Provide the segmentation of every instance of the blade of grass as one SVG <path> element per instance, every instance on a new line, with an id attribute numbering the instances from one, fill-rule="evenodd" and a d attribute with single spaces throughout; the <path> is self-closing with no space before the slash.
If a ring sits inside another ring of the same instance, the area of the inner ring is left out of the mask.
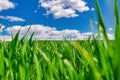
<path id="1" fill-rule="evenodd" d="M 21 80 L 25 80 L 25 71 L 24 66 L 23 68 L 20 64 L 19 67 L 20 76 Z"/>
<path id="2" fill-rule="evenodd" d="M 114 64 L 113 63 L 114 67 L 113 65 L 115 72 L 115 78 L 119 80 L 120 78 L 120 69 L 119 66 L 120 68 L 119 57 L 117 56 L 120 56 L 120 48 L 119 50 L 120 44 L 119 45 L 120 41 L 120 34 L 119 36 L 120 30 L 120 21 L 119 16 L 120 18 L 119 13 L 119 4 L 118 0 L 114 0 L 114 8 L 115 20 L 116 24 L 115 22 L 115 34 L 114 32 L 115 40 L 115 48 L 116 52 Z"/>
<path id="3" fill-rule="evenodd" d="M 99 71 L 97 70 L 93 59 L 86 50 L 82 48 L 82 47 L 78 42 L 72 41 L 71 43 L 81 54 L 88 62 L 94 74 L 95 79 L 97 80 L 101 80 L 101 75 Z"/>
<path id="4" fill-rule="evenodd" d="M 34 55 L 34 60 L 36 69 L 37 79 L 38 80 L 42 80 L 42 75 L 41 77 L 42 72 L 41 67 L 38 65 L 40 65 L 37 57 L 35 53 Z"/>
<path id="5" fill-rule="evenodd" d="M 4 68 L 4 52 L 3 52 L 3 46 L 2 46 L 2 49 L 0 49 L 0 80 L 4 80 L 5 68 Z M 2 44 L 3 45 L 3 44 Z"/>

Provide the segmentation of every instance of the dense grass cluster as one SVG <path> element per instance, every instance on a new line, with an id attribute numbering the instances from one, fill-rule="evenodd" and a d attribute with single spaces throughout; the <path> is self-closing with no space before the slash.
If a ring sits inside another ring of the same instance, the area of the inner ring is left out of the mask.
<path id="1" fill-rule="evenodd" d="M 20 41 L 19 38 L 19 31 L 16 35 L 10 42 L 1 41 L 0 44 L 0 80 L 120 80 L 120 64 L 119 60 L 120 52 L 120 34 L 119 36 L 120 30 L 119 11 L 118 4 L 118 0 L 114 0 L 115 2 L 114 6 L 116 23 L 115 30 L 115 39 L 112 41 L 109 40 L 106 32 L 104 23 L 97 0 L 95 0 L 96 8 L 96 9 L 98 13 L 98 21 L 99 19 L 98 26 L 98 33 L 103 35 L 102 36 L 103 40 L 100 39 L 102 38 L 98 35 L 97 41 L 94 37 L 94 35 L 92 36 L 92 40 L 88 39 L 89 40 L 77 41 L 70 41 L 66 40 L 60 41 L 42 41 L 32 40 L 33 35 L 30 36 L 32 37 L 28 40 L 25 35 Z M 91 22 L 92 24 L 92 19 Z"/>

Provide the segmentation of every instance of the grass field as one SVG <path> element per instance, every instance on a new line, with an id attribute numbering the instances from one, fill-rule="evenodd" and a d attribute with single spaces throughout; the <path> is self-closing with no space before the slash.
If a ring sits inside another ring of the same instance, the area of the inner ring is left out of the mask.
<path id="1" fill-rule="evenodd" d="M 98 35 L 97 40 L 95 38 L 93 34 L 93 38 L 92 40 L 88 39 L 88 40 L 79 41 L 75 40 L 51 41 L 42 41 L 32 40 L 33 34 L 29 40 L 27 40 L 25 35 L 21 40 L 17 39 L 19 38 L 19 31 L 16 35 L 10 42 L 1 41 L 0 44 L 0 80 L 120 80 L 120 64 L 119 60 L 120 52 L 120 34 L 119 36 L 120 31 L 119 10 L 118 4 L 118 0 L 114 0 L 114 4 L 115 22 L 116 22 L 114 35 L 115 39 L 111 41 L 111 40 L 108 39 L 107 33 L 105 27 L 104 21 L 101 14 L 100 8 L 98 2 L 98 0 L 95 0 L 96 9 L 98 13 L 98 21 L 99 19 L 98 26 L 98 34 L 101 34 L 102 34 L 102 41 L 99 35 Z M 92 18 L 91 20 L 91 26 L 92 24 Z"/>

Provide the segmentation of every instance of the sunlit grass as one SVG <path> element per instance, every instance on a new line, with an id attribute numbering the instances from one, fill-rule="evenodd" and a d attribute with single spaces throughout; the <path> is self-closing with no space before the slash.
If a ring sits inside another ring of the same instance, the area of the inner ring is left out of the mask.
<path id="1" fill-rule="evenodd" d="M 119 36 L 120 31 L 119 10 L 118 4 L 118 0 L 114 0 L 115 3 L 114 10 L 116 22 L 115 29 L 115 34 L 114 32 L 115 39 L 112 41 L 108 39 L 107 33 L 105 27 L 104 21 L 102 17 L 102 16 L 98 2 L 98 0 L 95 0 L 96 10 L 98 13 L 98 28 L 99 34 L 102 34 L 103 40 L 99 39 L 99 35 L 97 40 L 94 39 L 95 36 L 93 34 L 93 39 L 91 40 L 75 41 L 69 41 L 65 40 L 61 41 L 42 41 L 32 40 L 34 34 L 32 34 L 30 39 L 29 40 L 26 38 L 27 32 L 25 36 L 20 40 L 18 39 L 19 37 L 19 31 L 16 35 L 10 42 L 1 41 L 0 44 L 0 80 L 120 80 L 120 64 L 119 60 L 120 52 L 120 34 Z"/>

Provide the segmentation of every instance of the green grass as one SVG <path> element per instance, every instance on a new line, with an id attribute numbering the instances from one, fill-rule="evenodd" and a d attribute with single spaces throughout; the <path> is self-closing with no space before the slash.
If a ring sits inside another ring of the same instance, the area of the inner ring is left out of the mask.
<path id="1" fill-rule="evenodd" d="M 19 37 L 19 31 L 16 35 L 10 42 L 1 41 L 0 44 L 0 80 L 120 80 L 120 64 L 119 60 L 120 52 L 119 46 L 120 48 L 120 34 L 119 36 L 120 31 L 119 10 L 118 4 L 118 0 L 114 0 L 115 4 L 114 9 L 116 26 L 115 24 L 115 34 L 114 32 L 115 39 L 111 41 L 108 38 L 104 23 L 98 2 L 98 0 L 93 0 L 95 1 L 96 9 L 98 13 L 98 20 L 99 20 L 98 24 L 98 28 L 99 34 L 102 34 L 103 40 L 101 40 L 99 35 L 97 40 L 95 40 L 95 36 L 93 34 L 93 38 L 91 41 L 90 39 L 81 41 L 77 40 L 73 41 L 69 41 L 65 40 L 61 41 L 40 41 L 34 40 L 33 42 L 32 38 L 35 34 L 32 34 L 30 40 L 26 39 L 27 32 L 25 36 L 20 40 L 18 39 Z M 91 20 L 91 26 L 92 24 L 92 18 Z"/>

